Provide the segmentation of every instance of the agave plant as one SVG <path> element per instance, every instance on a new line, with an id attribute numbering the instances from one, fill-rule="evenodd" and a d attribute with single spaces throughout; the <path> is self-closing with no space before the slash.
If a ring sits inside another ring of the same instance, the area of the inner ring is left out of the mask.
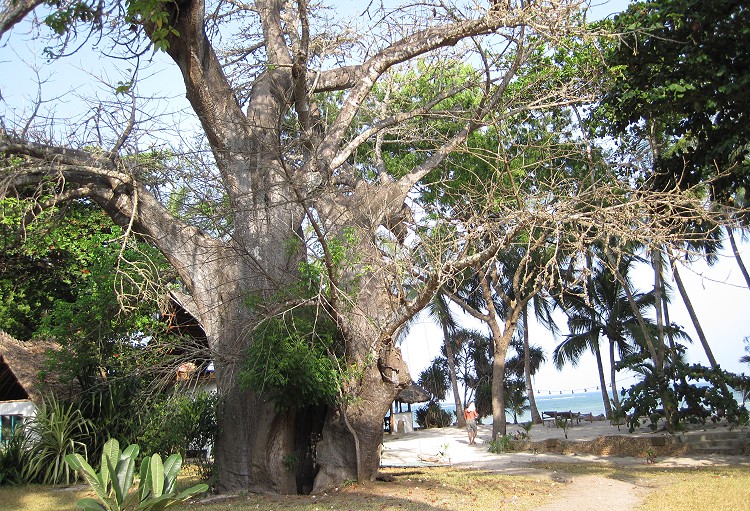
<path id="1" fill-rule="evenodd" d="M 86 511 L 120 511 L 133 510 L 140 511 L 161 510 L 182 502 L 198 494 L 208 490 L 208 485 L 204 483 L 195 485 L 179 493 L 175 490 L 176 482 L 182 463 L 182 457 L 178 454 L 171 455 L 163 463 L 160 454 L 144 457 L 139 471 L 140 477 L 137 491 L 130 491 L 133 486 L 136 460 L 140 450 L 138 444 L 132 444 L 121 451 L 117 439 L 110 439 L 105 443 L 102 455 L 100 471 L 96 472 L 80 454 L 66 455 L 65 462 L 82 476 L 100 499 L 86 498 L 77 501 L 76 506 Z"/>

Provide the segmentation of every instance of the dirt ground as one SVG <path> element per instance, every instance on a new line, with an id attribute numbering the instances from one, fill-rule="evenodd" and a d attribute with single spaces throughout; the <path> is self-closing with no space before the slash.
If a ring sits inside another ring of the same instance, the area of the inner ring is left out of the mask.
<path id="1" fill-rule="evenodd" d="M 551 511 L 561 509 L 575 509 L 579 511 L 598 511 L 616 502 L 619 511 L 634 510 L 653 490 L 644 485 L 589 474 L 570 476 L 539 469 L 549 463 L 600 463 L 624 466 L 650 463 L 649 454 L 656 455 L 660 468 L 729 465 L 750 465 L 750 456 L 686 455 L 684 446 L 671 447 L 667 433 L 642 428 L 631 433 L 623 426 L 618 428 L 605 421 L 578 423 L 566 431 L 551 425 L 536 425 L 530 431 L 530 439 L 515 441 L 515 448 L 523 450 L 499 454 L 488 453 L 492 426 L 480 426 L 476 445 L 469 445 L 466 431 L 454 427 L 424 430 L 411 433 L 386 435 L 382 452 L 382 466 L 459 466 L 517 474 L 535 474 L 551 478 L 566 488 L 555 501 L 534 511 Z M 523 430 L 520 426 L 508 425 L 508 435 L 522 437 Z M 726 428 L 726 424 L 697 426 L 698 430 Z M 665 447 L 653 448 L 654 443 Z"/>

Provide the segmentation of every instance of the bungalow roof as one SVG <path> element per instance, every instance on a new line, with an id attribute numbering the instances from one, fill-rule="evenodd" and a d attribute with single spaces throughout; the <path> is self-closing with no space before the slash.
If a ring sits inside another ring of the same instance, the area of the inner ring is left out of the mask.
<path id="1" fill-rule="evenodd" d="M 0 330 L 0 401 L 20 400 L 29 399 L 36 403 L 41 402 L 44 393 L 52 393 L 58 396 L 66 396 L 70 394 L 69 388 L 60 382 L 58 377 L 48 374 L 42 376 L 48 350 L 60 350 L 59 344 L 48 341 L 37 340 L 29 341 L 20 341 Z"/>

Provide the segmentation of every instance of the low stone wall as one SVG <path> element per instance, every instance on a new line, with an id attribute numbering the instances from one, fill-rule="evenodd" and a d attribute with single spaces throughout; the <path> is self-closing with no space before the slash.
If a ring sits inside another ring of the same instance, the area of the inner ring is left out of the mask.
<path id="1" fill-rule="evenodd" d="M 648 452 L 658 456 L 671 455 L 679 455 L 688 453 L 690 449 L 689 445 L 680 442 L 678 438 L 663 435 L 644 437 L 638 437 L 622 435 L 600 437 L 593 440 L 579 440 L 549 439 L 541 441 L 523 440 L 515 440 L 510 443 L 514 451 L 537 452 L 564 454 L 587 454 L 624 457 L 647 457 Z"/>

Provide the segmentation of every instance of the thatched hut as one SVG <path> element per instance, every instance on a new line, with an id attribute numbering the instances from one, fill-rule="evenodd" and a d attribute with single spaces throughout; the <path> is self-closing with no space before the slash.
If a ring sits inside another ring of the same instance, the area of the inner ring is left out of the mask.
<path id="1" fill-rule="evenodd" d="M 401 433 L 413 432 L 413 416 L 411 408 L 412 404 L 425 402 L 430 400 L 430 396 L 429 392 L 419 385 L 412 382 L 410 385 L 400 391 L 393 402 L 389 416 L 385 418 L 384 424 L 386 432 L 391 433 L 395 430 Z M 407 406 L 407 411 L 402 410 L 405 403 Z"/>
<path id="2" fill-rule="evenodd" d="M 36 407 L 41 401 L 45 393 L 67 396 L 70 392 L 54 378 L 41 378 L 48 350 L 58 350 L 59 346 L 53 343 L 44 341 L 20 341 L 0 330 L 0 442 L 11 434 L 17 426 L 35 415 Z"/>

